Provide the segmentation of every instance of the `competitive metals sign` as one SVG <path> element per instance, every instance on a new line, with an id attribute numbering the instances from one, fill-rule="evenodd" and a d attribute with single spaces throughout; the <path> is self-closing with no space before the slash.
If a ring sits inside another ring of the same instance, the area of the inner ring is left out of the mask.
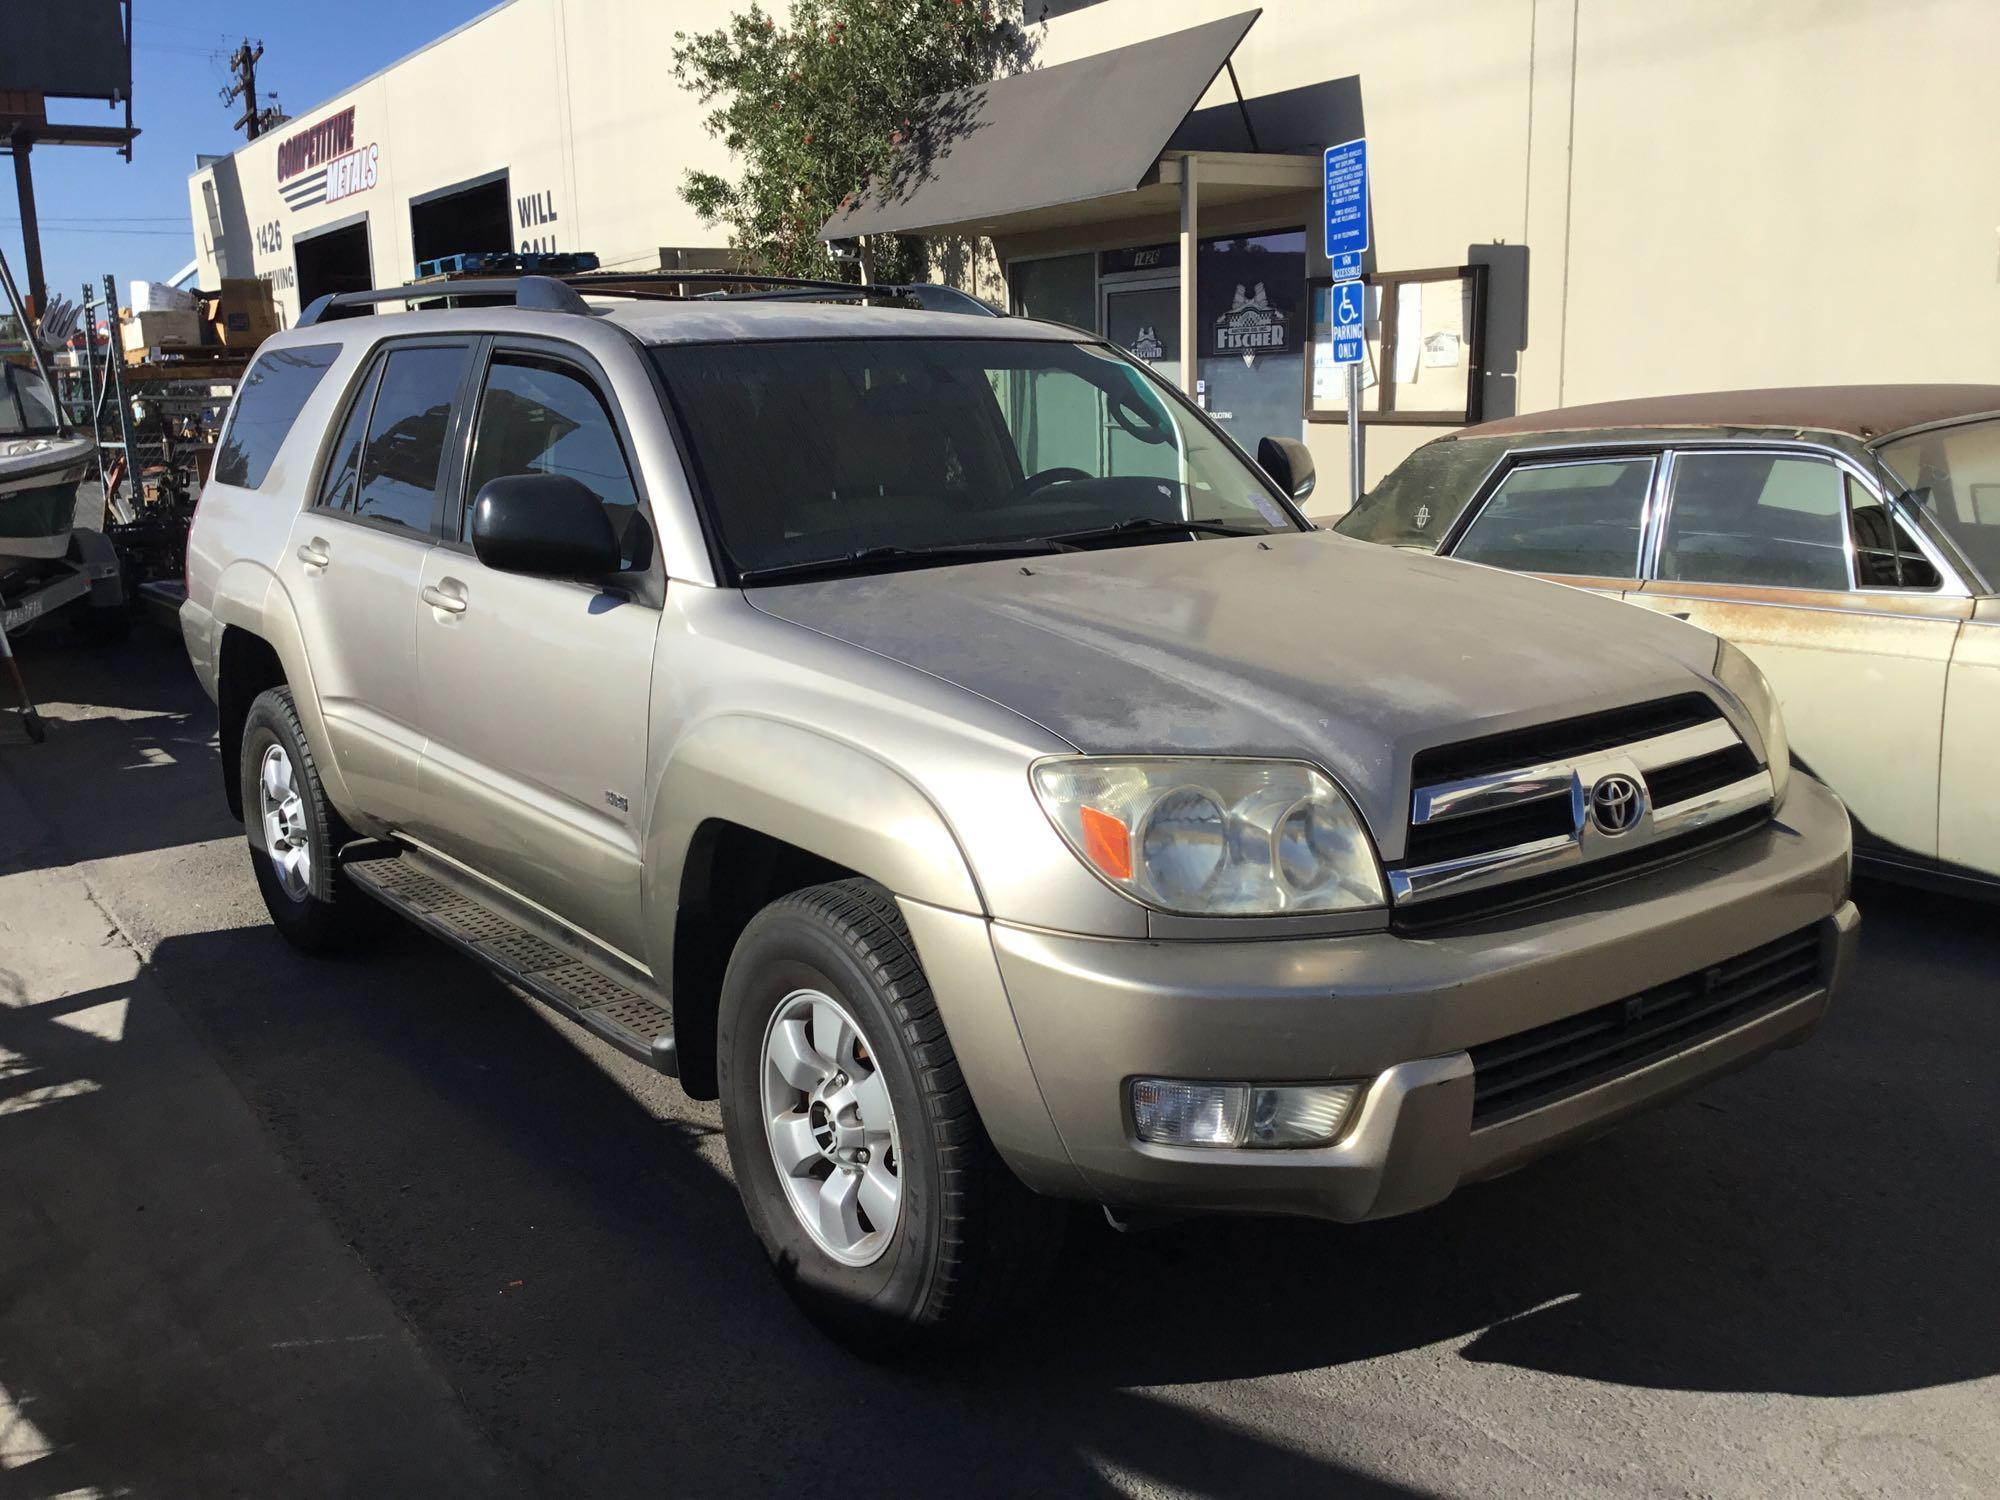
<path id="1" fill-rule="evenodd" d="M 311 126 L 295 132 L 280 142 L 276 158 L 276 174 L 288 208 L 295 210 L 338 200 L 375 186 L 379 176 L 379 146 L 375 143 L 356 145 L 355 108 L 350 106 Z"/>

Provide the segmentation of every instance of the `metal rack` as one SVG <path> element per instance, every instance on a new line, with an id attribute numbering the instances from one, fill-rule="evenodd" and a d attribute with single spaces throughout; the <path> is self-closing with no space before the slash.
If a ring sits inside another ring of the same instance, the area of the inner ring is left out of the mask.
<path id="1" fill-rule="evenodd" d="M 64 398 L 77 422 L 97 438 L 99 474 L 105 498 L 105 530 L 125 565 L 128 587 L 144 596 L 150 583 L 179 580 L 187 526 L 213 451 L 216 425 L 208 416 L 226 410 L 249 358 L 247 351 L 192 349 L 185 355 L 127 365 L 117 322 L 118 300 L 114 277 L 104 276 L 102 304 L 87 284 L 83 289 L 84 347 L 75 366 L 59 368 Z M 96 318 L 101 310 L 112 332 L 100 357 L 95 338 Z M 135 412 L 135 403 L 143 403 L 143 418 Z"/>

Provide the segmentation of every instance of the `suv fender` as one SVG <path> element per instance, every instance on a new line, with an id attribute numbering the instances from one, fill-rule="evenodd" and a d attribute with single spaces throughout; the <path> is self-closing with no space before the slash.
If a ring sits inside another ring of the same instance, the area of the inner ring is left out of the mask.
<path id="1" fill-rule="evenodd" d="M 286 590 L 275 575 L 258 564 L 240 561 L 227 566 L 218 578 L 211 603 L 210 639 L 213 643 L 216 698 L 222 715 L 220 747 L 226 781 L 233 787 L 236 775 L 235 751 L 251 692 L 240 705 L 226 702 L 229 692 L 229 664 L 224 657 L 229 630 L 239 630 L 262 642 L 275 656 L 294 695 L 295 707 L 309 742 L 316 750 L 322 784 L 329 800 L 345 815 L 355 806 L 339 766 L 329 751 L 330 743 L 300 626 Z M 233 708 L 236 722 L 228 722 Z"/>
<path id="2" fill-rule="evenodd" d="M 675 745 L 656 785 L 643 861 L 649 957 L 656 973 L 674 977 L 676 1031 L 685 1082 L 697 1091 L 713 1052 L 713 1007 L 720 966 L 677 962 L 676 935 L 690 883 L 689 854 L 702 827 L 719 821 L 733 824 L 884 887 L 898 901 L 982 1122 L 1001 1155 L 1026 1183 L 1043 1191 L 1077 1195 L 1086 1191 L 1048 1113 L 1016 1026 L 987 930 L 985 903 L 966 857 L 943 813 L 921 789 L 886 763 L 854 745 L 786 720 L 733 712 L 699 722 Z"/>
<path id="3" fill-rule="evenodd" d="M 681 888 L 683 863 L 696 830 L 704 821 L 719 817 L 769 835 L 877 882 L 897 896 L 961 912 L 984 915 L 984 902 L 963 851 L 942 813 L 923 792 L 888 764 L 858 747 L 782 719 L 731 712 L 700 721 L 675 745 L 656 786 L 645 850 L 649 928 L 670 952 L 672 939 L 671 914 Z"/>

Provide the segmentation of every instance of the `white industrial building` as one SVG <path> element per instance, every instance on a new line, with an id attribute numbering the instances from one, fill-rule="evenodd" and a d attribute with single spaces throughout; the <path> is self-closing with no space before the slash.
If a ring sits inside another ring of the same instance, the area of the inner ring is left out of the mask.
<path id="1" fill-rule="evenodd" d="M 1320 456 L 1323 508 L 1343 507 L 1344 396 L 1313 352 L 1325 329 L 1316 154 L 1323 145 L 1365 133 L 1371 150 L 1375 297 L 1367 395 L 1371 480 L 1428 437 L 1475 416 L 1675 390 L 1887 380 L 1990 380 L 2000 329 L 2000 137 L 1986 114 L 2000 15 L 1992 0 L 1391 0 L 1143 0 L 1029 0 L 1036 71 L 1056 78 L 993 84 L 991 131 L 942 156 L 907 203 L 858 208 L 857 226 L 947 237 L 977 284 L 1029 311 L 1095 327 L 1190 386 L 1251 447 L 1264 430 L 1302 431 Z M 205 160 L 189 183 L 201 282 L 251 274 L 271 280 L 286 322 L 317 292 L 400 282 L 431 257 L 492 248 L 590 250 L 617 269 L 723 265 L 724 233 L 701 224 L 679 194 L 687 168 L 729 169 L 671 68 L 675 35 L 722 25 L 734 0 L 510 0 L 229 156 Z M 1059 100 L 1067 138 L 1056 153 L 1032 126 Z"/>

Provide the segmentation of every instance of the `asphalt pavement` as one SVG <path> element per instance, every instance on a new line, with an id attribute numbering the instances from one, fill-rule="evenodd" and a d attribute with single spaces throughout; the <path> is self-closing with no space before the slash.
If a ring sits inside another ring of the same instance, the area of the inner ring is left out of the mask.
<path id="1" fill-rule="evenodd" d="M 1859 974 L 1815 1038 L 1602 1138 L 1410 1218 L 1357 1227 L 1220 1219 L 1123 1237 L 1081 1218 L 1041 1312 L 980 1354 L 884 1368 L 852 1360 L 801 1323 L 762 1264 L 736 1200 L 714 1112 L 422 936 L 390 926 L 365 958 L 316 963 L 290 951 L 268 926 L 221 789 L 210 710 L 171 637 L 143 632 L 122 648 L 82 648 L 56 632 L 17 643 L 51 730 L 39 748 L 0 710 L 0 1500 L 88 1495 L 952 1495 L 1992 1495 L 2000 1490 L 2000 925 L 1993 907 L 1868 886 Z"/>

